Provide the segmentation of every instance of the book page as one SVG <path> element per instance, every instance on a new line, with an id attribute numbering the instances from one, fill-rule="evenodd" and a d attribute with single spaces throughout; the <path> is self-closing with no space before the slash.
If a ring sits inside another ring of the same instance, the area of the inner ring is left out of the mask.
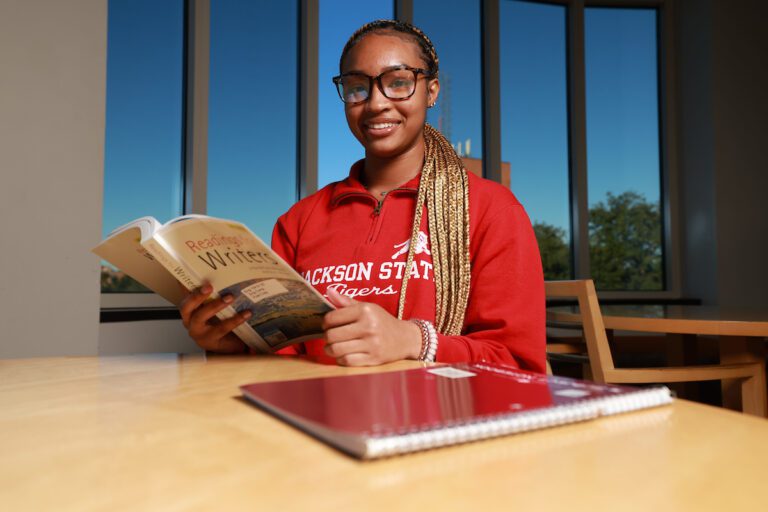
<path id="1" fill-rule="evenodd" d="M 290 344 L 322 336 L 322 317 L 332 308 L 319 293 L 253 233 L 240 223 L 219 219 L 197 217 L 166 224 L 154 237 L 175 259 L 182 261 L 196 278 L 210 282 L 218 296 L 230 294 L 235 298 L 229 309 L 230 316 L 248 309 L 253 314 L 247 323 L 253 337 L 243 341 L 262 351 L 274 351 Z"/>
<path id="2" fill-rule="evenodd" d="M 115 231 L 92 251 L 96 254 L 134 279 L 167 300 L 174 305 L 178 305 L 182 300 L 184 293 L 176 279 L 141 245 L 142 232 L 152 228 L 149 224 L 137 222 L 122 227 Z"/>

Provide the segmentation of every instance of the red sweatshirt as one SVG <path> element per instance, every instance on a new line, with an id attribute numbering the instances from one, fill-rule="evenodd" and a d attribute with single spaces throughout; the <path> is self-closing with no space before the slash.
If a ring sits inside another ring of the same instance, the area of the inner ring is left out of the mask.
<path id="1" fill-rule="evenodd" d="M 446 362 L 498 361 L 539 372 L 545 372 L 545 303 L 542 268 L 536 240 L 529 220 L 522 206 L 507 188 L 469 173 L 471 287 L 462 334 L 457 336 L 440 335 L 436 360 Z M 343 181 L 331 184 L 299 202 L 279 218 L 273 233 L 272 247 L 322 294 L 331 286 L 357 300 L 376 303 L 396 316 L 401 282 L 405 267 L 420 175 L 392 191 L 380 201 L 366 190 L 358 179 L 362 164 L 361 160 L 353 166 L 349 177 Z M 409 280 L 403 319 L 418 318 L 435 322 L 435 287 L 425 207 L 419 239 Z M 323 339 L 304 343 L 308 354 L 323 355 Z M 297 353 L 294 346 L 280 353 Z"/>

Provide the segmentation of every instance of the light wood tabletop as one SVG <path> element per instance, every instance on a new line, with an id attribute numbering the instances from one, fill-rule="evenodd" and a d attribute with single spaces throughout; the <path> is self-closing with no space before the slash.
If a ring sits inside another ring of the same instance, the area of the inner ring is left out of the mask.
<path id="1" fill-rule="evenodd" d="M 370 462 L 357 461 L 262 412 L 240 398 L 238 387 L 249 382 L 400 369 L 419 365 L 405 362 L 372 369 L 346 369 L 295 358 L 269 357 L 212 357 L 167 354 L 100 358 L 62 358 L 0 361 L 0 500 L 3 510 L 113 510 L 512 510 L 754 510 L 768 503 L 768 420 L 680 400 L 669 406 L 545 430 Z"/>

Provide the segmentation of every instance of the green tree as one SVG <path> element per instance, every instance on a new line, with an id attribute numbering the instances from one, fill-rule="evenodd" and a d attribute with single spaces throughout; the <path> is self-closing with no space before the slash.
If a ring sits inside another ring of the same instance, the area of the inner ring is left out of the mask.
<path id="1" fill-rule="evenodd" d="M 102 293 L 146 293 L 151 291 L 139 283 L 123 273 L 107 266 L 102 265 L 101 270 L 101 289 Z"/>
<path id="2" fill-rule="evenodd" d="M 534 222 L 533 227 L 538 243 L 541 256 L 545 279 L 550 280 L 562 280 L 571 278 L 570 260 L 570 252 L 565 230 L 556 226 L 541 222 Z"/>
<path id="3" fill-rule="evenodd" d="M 658 203 L 651 203 L 641 194 L 630 190 L 619 195 L 608 193 L 605 201 L 595 204 L 589 211 L 590 264 L 592 277 L 600 290 L 658 290 L 663 288 L 660 208 Z"/>

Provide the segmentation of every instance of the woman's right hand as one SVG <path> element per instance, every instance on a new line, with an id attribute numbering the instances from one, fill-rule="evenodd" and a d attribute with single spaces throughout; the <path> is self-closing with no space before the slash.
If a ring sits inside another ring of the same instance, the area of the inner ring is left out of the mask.
<path id="1" fill-rule="evenodd" d="M 232 303 L 233 297 L 229 295 L 208 301 L 213 290 L 210 284 L 206 283 L 199 288 L 188 293 L 180 304 L 179 308 L 183 323 L 191 338 L 202 348 L 209 351 L 224 353 L 243 353 L 248 351 L 245 343 L 231 331 L 251 317 L 251 312 L 247 310 L 237 314 L 227 320 L 221 320 L 215 315 Z"/>

